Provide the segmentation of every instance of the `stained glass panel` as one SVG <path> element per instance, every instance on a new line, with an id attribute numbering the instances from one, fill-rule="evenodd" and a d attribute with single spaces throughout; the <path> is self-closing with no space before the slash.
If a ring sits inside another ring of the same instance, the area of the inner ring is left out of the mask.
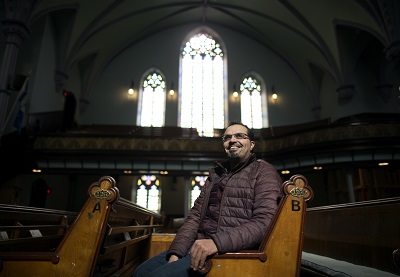
<path id="1" fill-rule="evenodd" d="M 258 81 L 254 76 L 249 76 L 244 78 L 240 86 L 241 100 L 241 121 L 250 128 L 259 129 L 263 127 L 262 124 L 263 119 L 262 114 L 261 86 Z"/>
<path id="2" fill-rule="evenodd" d="M 164 126 L 165 120 L 165 110 L 166 88 L 165 81 L 161 75 L 157 71 L 153 71 L 145 77 L 142 84 L 142 90 L 141 97 L 138 119 L 138 126 L 147 126 L 160 127 Z"/>
<path id="3" fill-rule="evenodd" d="M 137 186 L 136 203 L 141 206 L 155 212 L 159 212 L 160 206 L 160 198 L 159 181 L 155 175 L 144 175 L 139 178 L 137 182 Z"/>

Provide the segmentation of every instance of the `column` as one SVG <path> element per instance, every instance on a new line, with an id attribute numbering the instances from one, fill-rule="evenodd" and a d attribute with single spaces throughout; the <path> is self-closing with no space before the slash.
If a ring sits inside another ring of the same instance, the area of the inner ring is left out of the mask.
<path id="1" fill-rule="evenodd" d="M 2 23 L 3 25 L 3 32 L 6 39 L 6 43 L 0 70 L 0 139 L 2 137 L 6 122 L 10 94 L 10 90 L 14 78 L 14 74 L 19 48 L 23 40 L 28 37 L 29 31 L 27 24 L 31 12 L 35 2 L 34 0 L 12 0 L 4 2 L 6 18 Z"/>
<path id="2" fill-rule="evenodd" d="M 388 44 L 385 49 L 385 53 L 388 60 L 400 59 L 400 21 L 399 17 L 400 9 L 400 4 L 398 0 L 379 0 L 379 4 L 381 9 L 382 16 L 386 33 L 388 40 Z"/>

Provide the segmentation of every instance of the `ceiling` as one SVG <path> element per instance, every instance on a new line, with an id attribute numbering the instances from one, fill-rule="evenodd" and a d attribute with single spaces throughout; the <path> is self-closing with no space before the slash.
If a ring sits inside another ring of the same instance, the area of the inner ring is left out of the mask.
<path id="1" fill-rule="evenodd" d="M 37 1 L 30 15 L 29 27 L 33 25 L 48 14 L 56 28 L 55 32 L 59 42 L 59 67 L 66 75 L 75 65 L 90 64 L 90 71 L 87 83 L 88 89 L 104 69 L 117 55 L 145 38 L 172 28 L 188 24 L 203 24 L 207 26 L 222 26 L 249 37 L 275 53 L 293 69 L 311 93 L 318 91 L 318 76 L 323 72 L 331 75 L 338 85 L 346 84 L 347 69 L 348 63 L 342 61 L 352 53 L 344 54 L 341 40 L 346 37 L 349 45 L 357 41 L 366 46 L 372 39 L 378 47 L 378 55 L 384 56 L 383 50 L 391 43 L 388 38 L 379 1 L 369 0 L 243 0 L 148 0 L 144 1 L 122 0 L 107 1 L 89 0 L 80 1 L 66 0 L 43 0 Z"/>

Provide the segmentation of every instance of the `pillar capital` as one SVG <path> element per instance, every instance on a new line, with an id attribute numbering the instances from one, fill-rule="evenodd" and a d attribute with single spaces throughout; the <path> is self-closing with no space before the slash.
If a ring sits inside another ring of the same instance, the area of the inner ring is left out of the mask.
<path id="1" fill-rule="evenodd" d="M 390 60 L 396 59 L 400 59 L 400 21 L 399 17 L 400 9 L 400 5 L 399 1 L 395 0 L 379 0 L 379 3 L 384 24 L 384 28 L 385 28 L 388 41 L 388 44 L 385 49 L 386 58 Z"/>
<path id="2" fill-rule="evenodd" d="M 2 29 L 6 39 L 6 43 L 9 44 L 13 44 L 19 47 L 22 41 L 28 37 L 30 32 L 29 31 L 26 25 L 22 24 L 18 21 L 10 20 L 4 20 L 2 23 Z"/>

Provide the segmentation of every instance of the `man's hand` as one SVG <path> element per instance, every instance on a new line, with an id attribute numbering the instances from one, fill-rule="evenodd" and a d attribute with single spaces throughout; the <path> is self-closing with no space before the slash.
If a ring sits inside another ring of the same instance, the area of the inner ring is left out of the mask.
<path id="1" fill-rule="evenodd" d="M 178 260 L 179 259 L 178 256 L 174 255 L 171 255 L 168 261 L 168 263 L 174 262 Z"/>
<path id="2" fill-rule="evenodd" d="M 196 240 L 192 246 L 191 251 L 190 249 L 191 266 L 194 271 L 195 269 L 195 271 L 204 267 L 204 264 L 207 257 L 214 254 L 218 252 L 218 250 L 213 240 L 211 239 L 203 239 L 201 240 Z"/>

